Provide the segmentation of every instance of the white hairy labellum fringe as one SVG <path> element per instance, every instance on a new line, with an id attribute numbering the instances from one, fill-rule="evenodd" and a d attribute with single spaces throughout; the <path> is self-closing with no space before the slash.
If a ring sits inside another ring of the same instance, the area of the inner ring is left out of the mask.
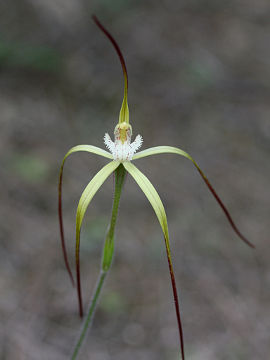
<path id="1" fill-rule="evenodd" d="M 122 141 L 117 136 L 114 142 L 110 138 L 109 134 L 106 133 L 104 137 L 104 142 L 109 151 L 112 153 L 114 160 L 123 161 L 131 161 L 136 151 L 141 147 L 143 140 L 141 135 L 137 135 L 134 141 L 134 142 L 131 143 L 131 136 L 126 136 L 126 140 L 122 143 Z"/>

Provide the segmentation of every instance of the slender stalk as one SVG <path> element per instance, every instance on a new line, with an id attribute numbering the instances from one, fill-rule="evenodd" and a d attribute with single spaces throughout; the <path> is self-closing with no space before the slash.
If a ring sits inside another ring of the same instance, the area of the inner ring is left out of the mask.
<path id="1" fill-rule="evenodd" d="M 86 335 L 92 320 L 100 293 L 106 277 L 107 273 L 107 272 L 100 271 L 99 277 L 97 283 L 92 301 L 91 301 L 85 322 L 83 325 L 79 339 L 74 349 L 72 356 L 72 360 L 76 359 L 78 354 Z"/>
<path id="2" fill-rule="evenodd" d="M 98 300 L 107 274 L 109 270 L 111 265 L 114 252 L 114 234 L 118 211 L 120 199 L 126 171 L 121 163 L 115 171 L 115 182 L 114 197 L 111 218 L 109 228 L 107 232 L 103 250 L 103 256 L 101 264 L 101 268 L 94 293 L 93 297 L 90 303 L 86 318 L 82 327 L 79 338 L 74 348 L 71 359 L 76 360 L 80 349 L 85 339 L 88 330 L 90 326 L 93 319 Z"/>

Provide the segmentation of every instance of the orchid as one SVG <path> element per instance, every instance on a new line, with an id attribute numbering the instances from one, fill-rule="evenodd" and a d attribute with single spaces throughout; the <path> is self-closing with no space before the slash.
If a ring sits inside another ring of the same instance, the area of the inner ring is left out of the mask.
<path id="1" fill-rule="evenodd" d="M 223 211 L 229 223 L 236 234 L 248 245 L 253 248 L 254 246 L 237 228 L 229 212 L 209 181 L 199 166 L 191 156 L 186 152 L 176 147 L 168 146 L 158 146 L 137 152 L 142 145 L 143 140 L 141 135 L 137 135 L 134 141 L 131 141 L 132 135 L 132 128 L 129 122 L 128 93 L 128 78 L 126 65 L 121 51 L 116 41 L 94 15 L 93 19 L 102 32 L 108 37 L 119 57 L 122 67 L 124 78 L 124 95 L 122 105 L 120 110 L 119 119 L 114 131 L 114 142 L 106 132 L 104 138 L 104 142 L 106 147 L 109 151 L 90 145 L 81 145 L 75 146 L 68 151 L 64 157 L 60 170 L 58 190 L 59 196 L 59 217 L 61 241 L 65 264 L 72 283 L 75 287 L 75 283 L 69 263 L 65 244 L 62 211 L 62 188 L 63 170 L 65 162 L 70 155 L 77 152 L 87 152 L 107 158 L 111 161 L 106 165 L 93 177 L 84 190 L 80 198 L 77 209 L 76 218 L 76 245 L 75 249 L 76 269 L 76 283 L 80 316 L 83 317 L 83 306 L 80 275 L 80 236 L 82 223 L 87 209 L 94 196 L 108 177 L 113 173 L 115 174 L 113 207 L 109 227 L 106 234 L 100 271 L 93 297 L 85 319 L 79 339 L 75 347 L 72 355 L 72 359 L 76 359 L 89 327 L 107 274 L 111 266 L 114 253 L 114 235 L 120 198 L 123 185 L 126 174 L 129 173 L 141 189 L 152 206 L 163 232 L 173 294 L 179 335 L 181 358 L 185 360 L 183 334 L 178 296 L 171 255 L 168 227 L 166 213 L 162 202 L 156 190 L 150 181 L 133 163 L 133 161 L 149 156 L 168 153 L 182 156 L 191 161 L 212 194 Z"/>

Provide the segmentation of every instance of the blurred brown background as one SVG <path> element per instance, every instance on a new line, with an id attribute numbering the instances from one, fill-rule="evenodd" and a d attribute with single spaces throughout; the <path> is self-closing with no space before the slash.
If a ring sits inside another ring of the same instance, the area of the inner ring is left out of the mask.
<path id="1" fill-rule="evenodd" d="M 176 278 L 180 295 L 187 360 L 267 359 L 270 351 L 270 292 L 269 212 L 270 146 L 270 5 L 268 0 L 183 0 L 179 1 L 99 0 L 1 0 L 0 5 L 0 168 L 1 175 L 0 208 L 0 321 L 0 360 L 26 360 L 68 359 L 80 327 L 75 290 L 71 286 L 65 269 L 60 246 L 57 213 L 57 177 L 62 158 L 69 148 L 78 144 L 91 144 L 104 147 L 102 140 L 105 132 L 113 133 L 122 100 L 123 82 L 120 64 L 112 46 L 91 20 L 91 14 L 95 13 L 116 38 L 126 58 L 130 82 L 129 103 L 134 135 L 140 133 L 144 139 L 143 148 L 156 145 L 172 145 L 187 150 L 197 160 L 230 210 L 240 228 L 256 245 L 256 250 L 251 250 L 236 237 L 220 209 L 193 167 L 186 159 L 171 155 L 165 155 L 139 160 L 135 163 L 152 181 L 163 199 L 168 215 Z M 123 194 L 116 236 L 116 254 L 91 331 L 81 354 L 81 359 L 102 360 L 172 360 L 179 359 L 177 327 L 162 235 L 152 209 L 135 183 L 128 177 Z M 95 197 L 84 221 L 81 249 L 83 294 L 85 305 L 89 301 L 99 267 L 104 234 L 110 217 L 113 183 L 111 177 Z M 106 159 L 81 153 L 73 156 L 68 160 L 64 177 L 64 216 L 69 253 L 73 261 L 76 206 L 81 192 L 93 175 L 106 163 Z"/>

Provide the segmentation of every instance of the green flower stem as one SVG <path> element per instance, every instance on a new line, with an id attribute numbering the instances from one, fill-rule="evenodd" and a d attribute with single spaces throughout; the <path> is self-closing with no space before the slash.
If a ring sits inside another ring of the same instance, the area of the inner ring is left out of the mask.
<path id="1" fill-rule="evenodd" d="M 110 225 L 109 229 L 108 229 L 105 241 L 103 254 L 102 265 L 102 270 L 106 272 L 110 268 L 113 255 L 114 251 L 114 234 L 117 217 L 120 198 L 123 185 L 126 171 L 122 164 L 120 164 L 114 173 L 115 175 L 115 186 L 113 206 L 112 211 Z"/>
<path id="2" fill-rule="evenodd" d="M 104 282 L 111 265 L 114 251 L 114 234 L 118 211 L 121 194 L 126 172 L 125 168 L 120 164 L 114 173 L 115 175 L 115 184 L 114 197 L 111 218 L 110 225 L 106 237 L 103 250 L 103 256 L 102 260 L 100 273 L 97 282 L 93 297 L 90 304 L 79 338 L 75 346 L 72 356 L 71 360 L 76 360 L 80 349 L 82 345 L 88 330 L 92 322 L 96 307 Z"/>
<path id="3" fill-rule="evenodd" d="M 100 271 L 99 277 L 97 283 L 94 293 L 93 299 L 91 301 L 85 322 L 83 325 L 80 336 L 74 349 L 72 356 L 72 360 L 78 359 L 77 358 L 80 349 L 82 345 L 92 320 L 100 293 L 106 277 L 107 273 L 108 272 Z"/>

